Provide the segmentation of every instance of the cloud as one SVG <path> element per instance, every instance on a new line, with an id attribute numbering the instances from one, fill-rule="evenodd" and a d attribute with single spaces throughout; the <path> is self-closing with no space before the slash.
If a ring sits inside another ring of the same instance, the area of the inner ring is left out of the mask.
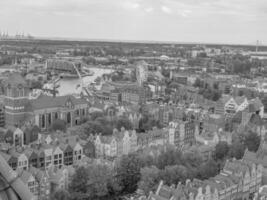
<path id="1" fill-rule="evenodd" d="M 150 13 L 154 11 L 154 8 L 150 7 L 143 9 L 146 11 L 144 12 Z"/>
<path id="2" fill-rule="evenodd" d="M 172 11 L 169 7 L 165 6 L 162 6 L 161 9 L 164 13 L 171 14 L 172 12 Z"/>
<path id="3" fill-rule="evenodd" d="M 234 40 L 240 41 L 251 40 L 264 40 L 267 33 L 267 0 L 63 0 L 0 0 L 0 29 L 10 30 L 9 32 L 15 32 L 22 29 L 28 32 L 38 35 L 57 36 L 66 36 L 96 38 L 140 39 L 143 40 L 148 39 L 163 40 L 167 39 L 180 40 L 223 40 L 227 41 Z"/>

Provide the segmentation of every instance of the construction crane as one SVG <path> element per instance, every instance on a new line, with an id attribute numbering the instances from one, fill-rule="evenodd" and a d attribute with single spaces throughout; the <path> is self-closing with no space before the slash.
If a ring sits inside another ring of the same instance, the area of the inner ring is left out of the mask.
<path id="1" fill-rule="evenodd" d="M 260 46 L 260 41 L 258 39 L 256 42 L 256 52 L 258 52 L 259 44 Z"/>

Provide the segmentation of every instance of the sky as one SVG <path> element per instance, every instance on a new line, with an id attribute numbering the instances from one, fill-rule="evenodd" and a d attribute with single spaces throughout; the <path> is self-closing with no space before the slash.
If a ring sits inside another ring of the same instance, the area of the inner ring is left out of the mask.
<path id="1" fill-rule="evenodd" d="M 103 39 L 110 40 L 159 41 L 203 43 L 253 44 L 258 40 L 263 44 L 267 45 L 267 0 L 0 0 L 0 31 L 8 31 L 9 34 L 23 33 L 28 33 L 36 37 L 55 37 L 99 40 Z"/>

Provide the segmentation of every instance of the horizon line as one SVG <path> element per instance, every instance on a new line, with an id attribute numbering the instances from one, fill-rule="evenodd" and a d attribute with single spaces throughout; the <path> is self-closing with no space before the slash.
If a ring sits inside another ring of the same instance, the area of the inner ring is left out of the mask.
<path id="1" fill-rule="evenodd" d="M 152 44 L 192 44 L 198 45 L 196 44 L 209 45 L 218 45 L 237 46 L 257 46 L 256 42 L 255 40 L 255 44 L 251 44 L 247 43 L 248 44 L 243 43 L 217 42 L 219 43 L 209 42 L 186 42 L 178 41 L 150 40 L 143 40 L 119 39 L 112 39 L 88 38 L 81 38 L 67 37 L 47 36 L 34 36 L 33 35 L 34 39 L 45 40 L 65 41 L 71 41 L 76 42 L 74 41 L 81 42 L 108 42 L 112 43 L 116 42 L 121 43 L 127 43 Z M 267 44 L 260 44 L 259 47 L 267 47 Z"/>

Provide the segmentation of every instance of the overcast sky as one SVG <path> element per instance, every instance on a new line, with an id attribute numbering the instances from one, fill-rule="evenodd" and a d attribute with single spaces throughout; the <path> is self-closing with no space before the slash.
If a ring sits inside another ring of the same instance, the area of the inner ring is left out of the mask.
<path id="1" fill-rule="evenodd" d="M 18 32 L 30 33 L 34 36 L 97 39 L 136 40 L 163 41 L 190 42 L 218 43 L 253 44 L 258 40 L 267 45 L 267 0 L 0 0 L 0 30 L 8 31 L 11 34 Z"/>

